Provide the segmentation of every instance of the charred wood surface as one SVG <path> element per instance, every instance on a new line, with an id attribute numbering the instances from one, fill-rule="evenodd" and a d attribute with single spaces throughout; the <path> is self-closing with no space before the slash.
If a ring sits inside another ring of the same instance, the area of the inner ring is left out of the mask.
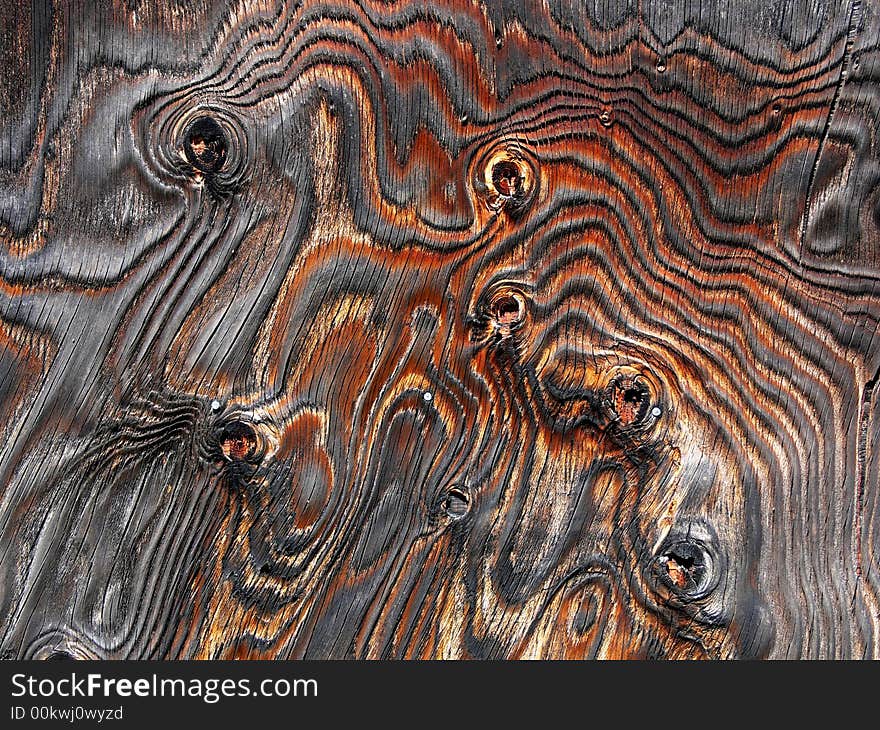
<path id="1" fill-rule="evenodd" d="M 874 550 L 880 528 L 880 346 L 880 4 L 876 0 L 688 1 L 203 2 L 170 0 L 4 3 L 0 12 L 0 645 L 5 657 L 210 658 L 358 657 L 591 658 L 877 657 L 880 653 L 880 573 Z"/>

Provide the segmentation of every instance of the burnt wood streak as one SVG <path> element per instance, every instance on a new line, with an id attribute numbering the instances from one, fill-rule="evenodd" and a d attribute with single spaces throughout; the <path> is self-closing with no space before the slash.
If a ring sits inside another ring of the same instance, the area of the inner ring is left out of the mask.
<path id="1" fill-rule="evenodd" d="M 877 657 L 880 653 L 880 345 L 880 4 L 875 0 L 514 0 L 311 2 L 162 0 L 4 1 L 0 13 L 0 652 L 26 658 L 593 658 Z"/>

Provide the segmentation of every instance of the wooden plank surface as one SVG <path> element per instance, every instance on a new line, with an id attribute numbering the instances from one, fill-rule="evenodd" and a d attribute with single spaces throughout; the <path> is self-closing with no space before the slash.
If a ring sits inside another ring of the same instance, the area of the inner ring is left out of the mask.
<path id="1" fill-rule="evenodd" d="M 209 658 L 354 657 L 590 658 L 877 657 L 880 653 L 880 575 L 874 549 L 880 528 L 880 346 L 880 4 L 873 0 L 312 2 L 143 0 L 57 3 L 4 1 L 0 12 L 0 649 L 9 657 Z"/>

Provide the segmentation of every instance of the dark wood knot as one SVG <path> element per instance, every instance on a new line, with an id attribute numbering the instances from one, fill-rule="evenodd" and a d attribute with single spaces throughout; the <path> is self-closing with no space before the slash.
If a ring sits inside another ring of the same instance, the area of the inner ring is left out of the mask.
<path id="1" fill-rule="evenodd" d="M 453 485 L 447 489 L 445 493 L 441 498 L 440 505 L 445 514 L 452 520 L 461 520 L 466 516 L 470 509 L 470 496 L 466 487 L 462 485 Z"/>
<path id="2" fill-rule="evenodd" d="M 227 136 L 219 122 L 210 116 L 200 116 L 189 123 L 184 133 L 183 148 L 184 154 L 187 160 L 194 169 L 205 175 L 216 173 L 223 169 L 228 154 L 229 144 Z"/>
<path id="3" fill-rule="evenodd" d="M 611 407 L 612 420 L 622 428 L 630 429 L 643 427 L 649 425 L 662 415 L 662 409 L 656 402 L 649 383 L 643 376 L 626 374 L 613 379 L 607 391 L 607 400 Z"/>
<path id="4" fill-rule="evenodd" d="M 492 180 L 496 193 L 500 196 L 507 199 L 512 198 L 521 194 L 523 190 L 524 182 L 524 175 L 520 165 L 516 162 L 511 160 L 501 160 L 493 165 L 491 173 Z"/>
<path id="5" fill-rule="evenodd" d="M 245 462 L 254 460 L 260 450 L 260 442 L 257 432 L 251 424 L 241 421 L 232 421 L 222 426 L 218 436 L 219 449 L 225 459 L 231 462 Z"/>
<path id="6" fill-rule="evenodd" d="M 528 205 L 535 196 L 538 180 L 538 165 L 533 155 L 521 145 L 511 144 L 488 149 L 479 159 L 475 181 L 476 190 L 481 193 L 489 209 L 493 211 L 502 211 L 512 217 L 517 217 Z"/>
<path id="7" fill-rule="evenodd" d="M 714 588 L 717 582 L 717 559 L 709 545 L 699 540 L 691 538 L 678 538 L 666 542 L 654 559 L 653 568 L 654 575 L 661 585 L 682 599 L 693 600 L 704 597 Z"/>
<path id="8" fill-rule="evenodd" d="M 502 286 L 491 295 L 487 304 L 485 315 L 493 323 L 496 330 L 500 331 L 504 334 L 508 334 L 521 326 L 527 317 L 527 301 L 524 293 L 510 286 Z"/>
<path id="9" fill-rule="evenodd" d="M 481 294 L 476 303 L 475 310 L 467 319 L 467 324 L 471 331 L 471 340 L 486 344 L 497 343 L 510 339 L 515 332 L 523 327 L 529 316 L 530 310 L 530 298 L 518 284 L 509 282 L 499 282 L 491 286 Z"/>
<path id="10" fill-rule="evenodd" d="M 436 498 L 430 511 L 429 522 L 431 529 L 443 528 L 463 521 L 470 514 L 472 507 L 472 499 L 470 490 L 465 484 L 457 483 L 446 487 Z"/>

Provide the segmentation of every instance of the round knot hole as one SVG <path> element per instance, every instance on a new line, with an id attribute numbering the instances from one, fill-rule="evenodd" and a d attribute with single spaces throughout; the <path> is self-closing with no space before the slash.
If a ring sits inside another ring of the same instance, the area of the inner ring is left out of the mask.
<path id="1" fill-rule="evenodd" d="M 447 491 L 441 500 L 441 507 L 447 516 L 454 520 L 459 520 L 466 516 L 470 507 L 470 498 L 466 490 L 460 486 L 452 486 Z"/>
<path id="2" fill-rule="evenodd" d="M 538 188 L 539 170 L 538 162 L 531 150 L 521 143 L 503 143 L 487 150 L 475 163 L 476 176 L 474 180 L 476 191 L 480 194 L 491 211 L 502 211 L 512 219 L 518 219 L 535 197 Z"/>
<path id="3" fill-rule="evenodd" d="M 711 589 L 714 573 L 714 560 L 708 549 L 701 542 L 694 540 L 681 540 L 666 546 L 656 559 L 655 570 L 662 584 L 677 594 L 691 598 L 702 596 Z"/>
<path id="4" fill-rule="evenodd" d="M 638 377 L 624 377 L 615 381 L 611 387 L 611 405 L 618 421 L 621 425 L 626 427 L 638 425 L 645 421 L 649 413 L 653 413 L 651 406 L 651 393 L 646 383 Z"/>
<path id="5" fill-rule="evenodd" d="M 523 172 L 518 164 L 511 160 L 504 160 L 494 164 L 492 168 L 492 182 L 498 194 L 506 198 L 516 197 L 522 194 L 525 180 Z"/>
<path id="6" fill-rule="evenodd" d="M 525 299 L 521 293 L 507 291 L 498 293 L 492 300 L 490 304 L 490 315 L 496 322 L 499 326 L 511 329 L 519 325 L 524 321 L 526 314 L 526 304 Z"/>
<path id="7" fill-rule="evenodd" d="M 252 426 L 243 422 L 238 421 L 226 425 L 221 432 L 219 441 L 221 451 L 226 459 L 230 461 L 244 461 L 254 456 L 257 451 L 258 441 L 256 433 Z"/>
<path id="8" fill-rule="evenodd" d="M 205 174 L 216 173 L 222 169 L 226 160 L 228 151 L 228 142 L 226 134 L 220 124 L 210 116 L 203 116 L 194 120 L 187 126 L 184 136 L 184 153 L 188 162 L 197 170 Z"/>

